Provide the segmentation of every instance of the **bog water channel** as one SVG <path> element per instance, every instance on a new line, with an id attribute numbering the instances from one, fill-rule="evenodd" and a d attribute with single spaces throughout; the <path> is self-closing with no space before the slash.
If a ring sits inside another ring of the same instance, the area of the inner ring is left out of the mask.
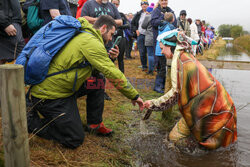
<path id="1" fill-rule="evenodd" d="M 223 148 L 213 151 L 206 151 L 198 149 L 191 151 L 182 151 L 174 149 L 164 142 L 166 131 L 158 122 L 151 123 L 144 123 L 139 125 L 142 131 L 147 131 L 147 133 L 143 135 L 136 134 L 131 140 L 133 149 L 135 150 L 137 159 L 136 166 L 149 167 L 221 167 L 250 167 L 250 71 L 238 70 L 212 69 L 212 73 L 216 78 L 226 89 L 233 99 L 237 110 L 238 141 L 234 144 L 227 148 Z M 245 61 L 250 61 L 250 56 L 244 53 L 237 52 L 230 46 L 225 49 L 225 50 L 218 58 L 218 60 Z"/>

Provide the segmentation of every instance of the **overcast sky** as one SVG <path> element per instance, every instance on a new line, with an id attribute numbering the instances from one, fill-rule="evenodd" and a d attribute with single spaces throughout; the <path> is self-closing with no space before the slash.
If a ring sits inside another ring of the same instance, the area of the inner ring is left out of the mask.
<path id="1" fill-rule="evenodd" d="M 201 20 L 205 20 L 215 27 L 218 28 L 219 25 L 224 24 L 238 24 L 242 26 L 244 30 L 250 31 L 250 0 L 194 0 L 169 0 L 169 7 L 175 11 L 176 16 L 179 16 L 180 11 L 184 8 L 187 12 L 187 16 L 193 19 L 200 18 Z M 118 10 L 124 13 L 135 13 L 141 9 L 140 4 L 141 0 L 119 0 L 122 1 Z M 157 4 L 158 0 L 149 0 L 149 3 L 156 2 Z"/>

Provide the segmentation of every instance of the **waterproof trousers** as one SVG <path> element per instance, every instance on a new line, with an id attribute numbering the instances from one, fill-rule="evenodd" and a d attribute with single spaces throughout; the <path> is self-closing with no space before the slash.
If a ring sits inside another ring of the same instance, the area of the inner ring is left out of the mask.
<path id="1" fill-rule="evenodd" d="M 88 85 L 86 81 L 85 83 L 80 89 L 80 90 L 70 97 L 52 100 L 49 99 L 45 100 L 32 97 L 32 102 L 35 108 L 27 114 L 28 128 L 29 133 L 36 133 L 36 135 L 49 140 L 54 140 L 58 142 L 64 146 L 72 149 L 76 148 L 82 144 L 84 140 L 84 130 L 80 116 L 77 104 L 77 98 L 87 94 L 87 124 L 98 124 L 102 122 L 102 116 L 104 105 L 104 89 L 88 89 Z"/>

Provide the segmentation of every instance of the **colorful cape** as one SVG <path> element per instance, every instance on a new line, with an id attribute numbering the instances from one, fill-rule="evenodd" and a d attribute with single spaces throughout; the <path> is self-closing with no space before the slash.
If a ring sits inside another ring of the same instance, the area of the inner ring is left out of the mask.
<path id="1" fill-rule="evenodd" d="M 236 123 L 237 119 L 235 106 L 231 98 L 224 88 L 201 63 L 190 54 L 183 52 L 179 57 L 177 61 L 177 89 L 179 92 L 179 96 L 178 103 L 182 114 L 186 122 L 192 133 L 201 145 L 207 148 L 211 149 L 215 149 L 221 146 L 225 147 L 237 140 L 237 132 Z"/>

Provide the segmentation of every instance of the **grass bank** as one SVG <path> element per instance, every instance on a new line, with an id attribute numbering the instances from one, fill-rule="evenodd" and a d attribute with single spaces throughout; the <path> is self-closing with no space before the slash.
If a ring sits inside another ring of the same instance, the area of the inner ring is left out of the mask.
<path id="1" fill-rule="evenodd" d="M 130 100 L 126 99 L 122 94 L 115 89 L 108 89 L 107 92 L 113 100 L 111 101 L 105 101 L 105 107 L 103 117 L 104 122 L 107 127 L 112 128 L 115 132 L 112 137 L 101 137 L 86 133 L 84 143 L 78 148 L 74 150 L 65 149 L 55 142 L 42 139 L 36 136 L 29 139 L 30 152 L 31 166 L 38 167 L 46 167 L 50 166 L 61 167 L 67 166 L 68 167 L 74 167 L 83 166 L 92 167 L 135 166 L 135 152 L 128 140 L 132 136 L 136 135 L 140 132 L 139 123 L 144 114 L 138 112 L 138 106 L 134 107 L 130 102 Z M 135 59 L 129 60 L 125 60 L 125 75 L 130 78 L 131 82 L 139 92 L 142 98 L 146 100 L 159 97 L 161 95 L 151 90 L 153 89 L 155 76 L 148 75 L 139 68 L 140 62 L 139 56 L 135 56 Z M 86 103 L 85 101 L 86 97 L 82 97 L 81 99 L 78 99 L 78 105 L 81 118 L 84 126 L 86 125 Z M 169 127 L 175 123 L 175 117 L 178 117 L 178 114 L 172 115 L 168 113 L 169 121 L 164 121 L 163 126 Z M 3 148 L 2 132 L 0 135 L 0 143 L 1 147 L 0 152 L 0 166 L 3 166 L 4 157 Z M 150 119 L 160 121 L 162 117 L 162 112 L 153 113 Z M 1 123 L 0 124 L 0 130 L 2 130 Z M 168 80 L 167 84 L 169 84 Z"/>
<path id="2" fill-rule="evenodd" d="M 243 51 L 246 51 L 249 55 L 250 53 L 250 35 L 246 35 L 239 37 L 235 39 L 233 45 L 234 43 L 234 47 L 235 45 L 237 49 L 238 48 Z"/>
<path id="3" fill-rule="evenodd" d="M 203 55 L 198 55 L 197 58 L 200 59 L 204 59 L 213 60 L 217 58 L 223 50 L 224 49 L 226 45 L 226 41 L 222 40 L 222 38 L 220 38 L 216 40 L 212 45 L 210 49 L 204 51 Z"/>

